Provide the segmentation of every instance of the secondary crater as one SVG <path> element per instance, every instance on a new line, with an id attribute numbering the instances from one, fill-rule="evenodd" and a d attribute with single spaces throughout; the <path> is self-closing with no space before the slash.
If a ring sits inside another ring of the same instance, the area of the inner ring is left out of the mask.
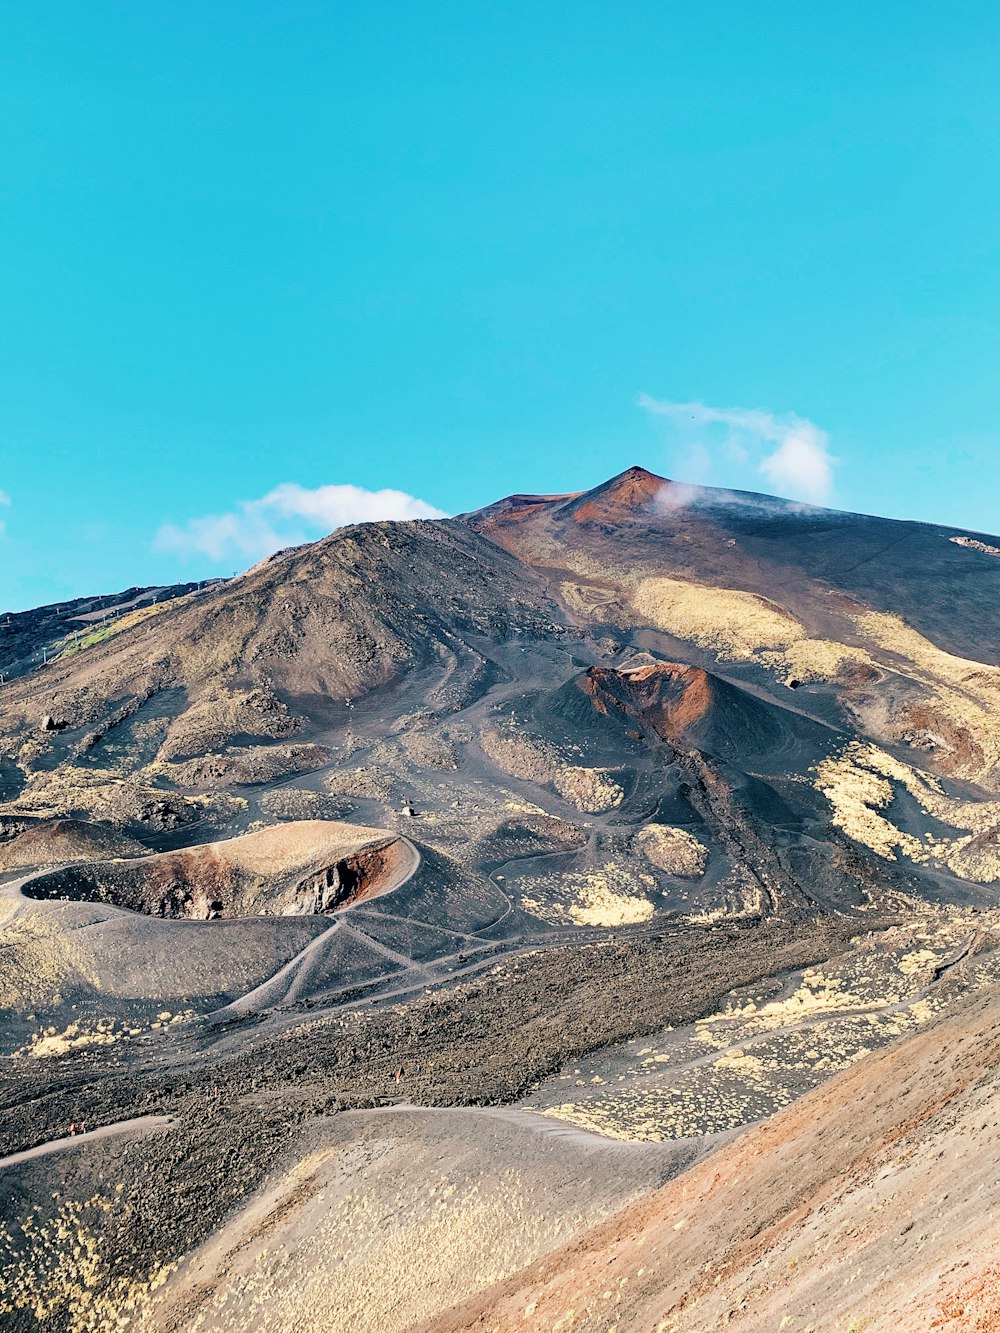
<path id="1" fill-rule="evenodd" d="M 68 866 L 35 877 L 21 891 L 33 899 L 99 902 L 165 919 L 204 920 L 261 916 L 320 915 L 340 911 L 356 903 L 390 892 L 408 878 L 419 863 L 419 854 L 411 842 L 393 832 L 335 821 L 293 821 L 231 839 L 131 860 L 111 860 Z"/>

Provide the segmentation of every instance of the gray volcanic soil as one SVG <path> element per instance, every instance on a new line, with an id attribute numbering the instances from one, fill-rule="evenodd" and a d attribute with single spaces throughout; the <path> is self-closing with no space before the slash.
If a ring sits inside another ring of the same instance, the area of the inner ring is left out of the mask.
<path id="1" fill-rule="evenodd" d="M 230 1027 L 214 1042 L 209 1035 L 169 1029 L 147 1048 L 109 1057 L 110 1048 L 83 1050 L 51 1073 L 41 1060 L 0 1089 L 7 1150 L 20 1151 L 83 1119 L 89 1127 L 143 1114 L 170 1115 L 171 1127 L 120 1146 L 120 1139 L 6 1168 L 8 1216 L 17 1217 L 37 1201 L 36 1225 L 57 1225 L 62 1198 L 122 1197 L 128 1205 L 94 1210 L 90 1225 L 99 1237 L 101 1289 L 114 1290 L 187 1254 L 286 1161 L 293 1130 L 346 1107 L 388 1105 L 403 1098 L 425 1106 L 508 1102 L 580 1051 L 697 1016 L 715 1007 L 733 982 L 746 982 L 835 953 L 852 927 L 833 923 L 825 928 L 769 926 L 692 932 L 688 938 L 665 937 L 532 952 L 480 977 L 406 1005 L 375 1006 L 275 1028 Z M 6 1310 L 11 1327 L 35 1327 L 31 1303 Z M 65 1319 L 68 1295 L 56 1291 L 54 1296 Z"/>

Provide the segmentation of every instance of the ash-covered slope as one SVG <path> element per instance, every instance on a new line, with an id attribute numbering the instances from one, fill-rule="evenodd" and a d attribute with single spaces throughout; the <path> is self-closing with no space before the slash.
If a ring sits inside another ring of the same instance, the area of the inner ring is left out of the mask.
<path id="1" fill-rule="evenodd" d="M 1000 703 L 1000 548 L 996 540 L 929 525 L 823 510 L 758 495 L 685 487 L 634 467 L 591 492 L 559 497 L 515 496 L 466 517 L 466 521 L 543 574 L 571 621 L 626 633 L 637 644 L 728 671 L 774 696 L 788 688 L 803 690 L 798 707 L 889 744 L 915 749 L 942 772 L 1000 789 L 1000 737 L 995 720 Z"/>
<path id="2" fill-rule="evenodd" d="M 276 555 L 238 578 L 192 598 L 182 598 L 107 639 L 5 686 L 0 693 L 0 794 L 32 807 L 31 783 L 49 791 L 35 806 L 50 813 L 95 812 L 101 800 L 59 792 L 59 773 L 78 789 L 86 769 L 89 788 L 107 787 L 100 774 L 143 774 L 143 790 L 127 811 L 114 801 L 99 813 L 116 822 L 147 818 L 167 827 L 185 812 L 156 812 L 155 788 L 241 785 L 315 767 L 324 756 L 297 744 L 344 722 L 353 701 L 375 690 L 392 689 L 406 674 L 422 674 L 430 703 L 439 689 L 453 703 L 478 688 L 473 682 L 486 669 L 485 659 L 465 644 L 471 636 L 499 645 L 516 635 L 545 639 L 553 634 L 555 609 L 539 581 L 513 558 L 460 523 L 373 524 L 341 530 L 321 542 Z M 205 766 L 182 766 L 215 755 L 209 782 Z"/>
<path id="3" fill-rule="evenodd" d="M 630 564 L 715 587 L 737 589 L 772 599 L 799 617 L 824 619 L 820 598 L 833 592 L 875 611 L 898 615 L 945 651 L 995 665 L 1000 664 L 1000 538 L 941 526 L 830 510 L 759 494 L 685 485 L 633 467 L 588 492 L 546 497 L 515 495 L 464 517 L 466 522 L 530 564 L 595 575 L 603 568 L 612 585 Z"/>
<path id="4" fill-rule="evenodd" d="M 0 615 L 0 675 L 7 681 L 25 674 L 40 664 L 64 654 L 70 656 L 84 646 L 110 636 L 130 623 L 135 623 L 169 603 L 217 584 L 219 579 L 205 582 L 146 587 L 132 587 L 115 594 L 79 598 L 19 612 L 6 612 Z"/>
<path id="5" fill-rule="evenodd" d="M 958 544 L 944 530 L 799 509 L 779 500 L 682 490 L 636 468 L 586 494 L 514 498 L 458 521 L 362 525 L 275 556 L 225 585 L 129 612 L 65 656 L 0 687 L 0 1043 L 0 1169 L 4 1176 L 0 1319 L 15 1330 L 222 1327 L 226 1320 L 277 1328 L 328 1327 L 333 1290 L 358 1329 L 395 1331 L 507 1278 L 746 1128 L 760 1159 L 734 1156 L 736 1187 L 706 1186 L 719 1208 L 690 1214 L 693 1256 L 708 1265 L 718 1218 L 737 1226 L 745 1170 L 770 1200 L 749 1223 L 782 1228 L 797 1180 L 827 1188 L 819 1166 L 863 1178 L 848 1097 L 813 1100 L 847 1144 L 836 1152 L 796 1123 L 778 1145 L 749 1128 L 841 1070 L 944 1013 L 962 992 L 996 986 L 1000 876 L 1000 671 L 994 655 L 998 563 L 989 540 Z M 552 1290 L 532 1272 L 497 1296 L 507 1327 L 537 1326 L 516 1310 L 583 1310 L 607 1256 L 591 1237 Z M 636 1251 L 621 1326 L 670 1300 L 679 1274 L 638 1244 L 647 1224 L 671 1246 L 658 1195 L 615 1234 Z M 905 1077 L 923 1116 L 933 1039 L 881 1075 Z M 437 1119 L 435 1108 L 520 1102 L 497 1120 Z M 415 1163 L 416 1183 L 403 1208 L 394 1162 Z M 890 1129 L 888 1088 L 863 1104 Z M 833 1280 L 815 1294 L 839 1318 Z M 738 1297 L 739 1264 L 717 1294 Z M 870 1251 L 875 1268 L 887 1266 L 885 1237 Z M 414 1272 L 413 1254 L 445 1257 Z M 565 1203 L 572 1178 L 586 1197 Z"/>

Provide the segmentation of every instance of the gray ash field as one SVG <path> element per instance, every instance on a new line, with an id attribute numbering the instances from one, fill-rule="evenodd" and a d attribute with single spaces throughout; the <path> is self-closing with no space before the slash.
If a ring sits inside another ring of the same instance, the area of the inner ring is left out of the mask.
<path id="1" fill-rule="evenodd" d="M 723 1309 L 684 1289 L 662 1244 L 612 1301 L 586 1267 L 622 1217 L 636 1245 L 657 1229 L 661 1197 L 759 1141 L 761 1179 L 773 1122 L 791 1175 L 816 1148 L 789 1116 L 846 1086 L 951 1022 L 981 1035 L 996 978 L 1000 833 L 1000 560 L 942 529 L 808 509 L 763 497 L 682 491 L 637 468 L 582 496 L 514 497 L 459 520 L 359 526 L 275 556 L 226 584 L 120 595 L 121 614 L 88 638 L 66 633 L 77 607 L 45 608 L 19 623 L 13 675 L 0 689 L 0 957 L 3 1220 L 0 1303 L 4 1328 L 58 1330 L 521 1328 L 777 1328 L 883 1327 L 878 1280 L 853 1293 L 831 1278 L 799 1320 L 793 1269 L 774 1293 Z M 925 1327 L 949 1303 L 951 1250 L 938 1245 L 921 1279 L 930 1295 L 904 1327 Z M 972 1261 L 982 1292 L 997 1291 L 987 1195 Z M 693 1218 L 701 1264 L 719 1264 L 709 1215 Z"/>

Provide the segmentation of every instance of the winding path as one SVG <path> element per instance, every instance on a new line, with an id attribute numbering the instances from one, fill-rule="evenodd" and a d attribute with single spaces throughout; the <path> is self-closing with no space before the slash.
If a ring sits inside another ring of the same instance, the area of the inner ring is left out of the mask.
<path id="1" fill-rule="evenodd" d="M 329 928 L 309 942 L 302 951 L 282 966 L 273 976 L 230 1003 L 206 1015 L 210 1019 L 218 1021 L 245 1017 L 249 1014 L 291 1003 L 304 993 L 311 976 L 321 969 L 328 949 L 345 924 L 341 915 L 334 919 Z M 398 843 L 403 853 L 400 864 L 378 893 L 362 900 L 367 904 L 400 888 L 410 880 L 419 868 L 421 861 L 419 850 L 409 839 L 399 834 Z"/>
<path id="2" fill-rule="evenodd" d="M 0 1169 L 16 1166 L 25 1162 L 60 1152 L 88 1142 L 115 1137 L 125 1133 L 138 1132 L 168 1127 L 174 1123 L 170 1116 L 147 1115 L 113 1123 L 93 1130 L 48 1141 L 35 1147 L 11 1154 L 0 1159 Z"/>

